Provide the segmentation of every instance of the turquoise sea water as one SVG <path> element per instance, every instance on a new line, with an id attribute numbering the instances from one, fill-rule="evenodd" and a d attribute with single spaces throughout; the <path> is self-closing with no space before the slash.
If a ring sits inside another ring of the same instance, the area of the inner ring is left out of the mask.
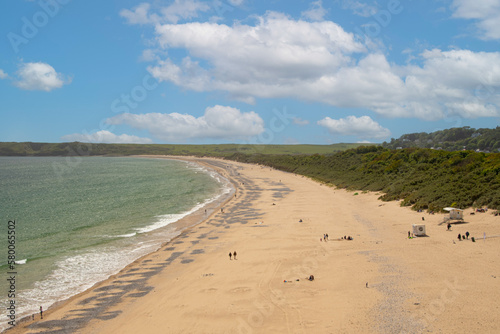
<path id="1" fill-rule="evenodd" d="M 139 257 L 153 251 L 179 233 L 168 225 L 229 192 L 229 183 L 216 174 L 194 164 L 178 161 L 157 159 L 88 157 L 72 160 L 62 157 L 0 157 L 0 186 L 1 226 L 0 235 L 4 256 L 0 256 L 0 267 L 5 279 L 0 277 L 0 308 L 5 309 L 9 287 L 7 280 L 8 231 L 7 222 L 15 219 L 16 293 L 17 318 L 36 312 L 40 306 L 46 308 L 56 301 L 67 298 L 108 277 Z M 2 312 L 0 330 L 7 322 L 7 312 Z"/>

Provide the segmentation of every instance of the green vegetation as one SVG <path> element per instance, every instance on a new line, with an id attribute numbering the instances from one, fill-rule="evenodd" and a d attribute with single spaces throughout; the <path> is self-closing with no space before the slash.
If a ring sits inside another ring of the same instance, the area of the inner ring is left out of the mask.
<path id="1" fill-rule="evenodd" d="M 235 153 L 256 154 L 331 154 L 362 145 L 360 144 L 307 145 L 261 145 L 239 144 L 203 145 L 180 145 L 158 144 L 100 144 L 80 143 L 76 142 L 70 143 L 33 143 L 29 142 L 19 143 L 12 143 L 0 142 L 0 156 L 76 156 L 119 155 L 123 156 L 130 155 L 181 155 L 225 157 Z"/>
<path id="2" fill-rule="evenodd" d="M 390 143 L 384 142 L 381 146 L 392 149 L 413 147 L 426 148 L 440 148 L 451 151 L 456 151 L 465 149 L 470 150 L 478 150 L 486 152 L 500 152 L 500 127 L 498 126 L 494 129 L 489 129 L 485 128 L 477 129 L 466 127 L 448 129 L 431 133 L 418 133 L 406 134 L 397 139 L 392 138 Z"/>
<path id="3" fill-rule="evenodd" d="M 185 155 L 222 157 L 232 160 L 265 165 L 286 171 L 304 175 L 337 187 L 360 191 L 378 191 L 382 193 L 381 200 L 401 200 L 401 206 L 411 206 L 415 209 L 425 209 L 437 211 L 448 206 L 454 206 L 462 208 L 487 206 L 493 209 L 500 209 L 500 153 L 488 153 L 469 151 L 456 151 L 434 150 L 422 148 L 410 148 L 393 150 L 373 145 L 364 147 L 357 144 L 315 145 L 239 145 L 235 144 L 215 145 L 173 145 L 151 144 L 88 144 L 76 143 L 0 143 L 0 156 L 38 156 L 153 155 Z"/>
<path id="4" fill-rule="evenodd" d="M 462 208 L 487 206 L 493 209 L 500 209 L 500 153 L 488 154 L 469 151 L 448 151 L 412 148 L 397 150 L 392 150 L 371 146 L 348 150 L 329 156 L 316 154 L 307 156 L 273 155 L 251 155 L 236 154 L 228 158 L 241 162 L 256 163 L 307 176 L 325 183 L 352 190 L 382 191 L 381 200 L 402 200 L 401 206 L 410 206 L 414 209 L 425 209 L 439 211 L 444 207 L 453 205 Z"/>

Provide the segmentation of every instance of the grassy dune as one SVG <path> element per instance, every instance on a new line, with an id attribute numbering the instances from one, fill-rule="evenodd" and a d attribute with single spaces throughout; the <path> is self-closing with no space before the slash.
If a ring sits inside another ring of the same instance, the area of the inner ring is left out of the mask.
<path id="1" fill-rule="evenodd" d="M 400 199 L 403 206 L 411 206 L 416 209 L 441 210 L 445 206 L 470 207 L 479 207 L 486 206 L 493 209 L 500 209 L 500 153 L 483 153 L 471 151 L 449 151 L 420 148 L 411 148 L 396 150 L 387 149 L 380 146 L 361 146 L 357 144 L 313 145 L 241 145 L 235 144 L 211 145 L 116 144 L 53 143 L 0 143 L 0 156 L 69 156 L 158 155 L 203 156 L 222 157 L 237 161 L 262 164 L 286 171 L 301 174 L 343 188 L 354 190 L 379 191 L 383 193 L 380 199 L 387 200 Z"/>
<path id="2" fill-rule="evenodd" d="M 228 158 L 237 161 L 262 164 L 286 171 L 301 174 L 343 188 L 354 190 L 379 191 L 383 193 L 380 199 L 387 200 L 402 199 L 401 206 L 411 206 L 416 209 L 440 210 L 444 207 L 453 206 L 464 208 L 486 206 L 493 209 L 500 209 L 500 153 L 490 154 L 467 151 L 448 151 L 412 148 L 399 150 L 390 150 L 375 146 L 347 150 L 328 156 L 319 154 L 306 156 L 274 155 L 248 155 L 236 154 Z"/>

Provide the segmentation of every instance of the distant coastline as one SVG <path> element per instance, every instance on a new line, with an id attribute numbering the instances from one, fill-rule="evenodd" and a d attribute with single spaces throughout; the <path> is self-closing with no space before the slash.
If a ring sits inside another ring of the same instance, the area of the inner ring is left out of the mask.
<path id="1" fill-rule="evenodd" d="M 381 191 L 381 200 L 402 200 L 402 206 L 410 206 L 416 210 L 440 211 L 443 207 L 456 206 L 460 208 L 470 207 L 500 209 L 500 153 L 489 153 L 463 149 L 456 151 L 415 147 L 424 134 L 404 135 L 392 144 L 402 142 L 413 147 L 390 149 L 382 146 L 392 146 L 386 143 L 381 145 L 371 144 L 295 145 L 250 145 L 236 144 L 202 145 L 136 144 L 96 144 L 75 142 L 71 143 L 0 143 L 0 155 L 29 156 L 64 156 L 70 161 L 85 156 L 128 156 L 133 155 L 214 157 L 237 161 L 268 165 L 281 170 L 297 173 L 342 188 L 363 191 Z M 471 129 L 466 127 L 462 129 L 451 129 L 433 133 L 433 138 L 456 138 L 457 145 L 462 143 L 464 136 L 484 147 L 496 149 L 500 144 L 497 140 L 486 140 L 500 131 L 500 127 L 493 129 Z M 452 147 L 449 141 L 442 146 Z M 486 134 L 479 136 L 481 130 Z"/>

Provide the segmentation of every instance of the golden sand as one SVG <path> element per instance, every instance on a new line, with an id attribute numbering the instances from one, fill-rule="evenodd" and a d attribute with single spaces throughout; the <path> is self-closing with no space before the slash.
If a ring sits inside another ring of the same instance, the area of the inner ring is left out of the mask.
<path id="1" fill-rule="evenodd" d="M 304 177 L 258 166 L 213 159 L 192 159 L 217 169 L 236 185 L 236 196 L 223 205 L 223 213 L 218 209 L 202 223 L 189 229 L 157 251 L 135 262 L 116 275 L 77 296 L 54 307 L 44 314 L 44 319 L 21 323 L 11 332 L 38 333 L 56 331 L 84 333 L 448 333 L 500 333 L 499 315 L 500 311 L 500 218 L 487 213 L 470 215 L 471 209 L 466 210 L 465 223 L 453 225 L 450 232 L 442 222 L 445 215 L 420 213 L 401 207 L 399 202 L 382 202 L 377 199 L 380 194 L 350 192 L 325 186 Z M 428 237 L 407 238 L 412 224 L 425 224 Z M 467 231 L 476 238 L 476 243 L 470 240 L 458 241 L 457 235 Z M 228 254 L 235 251 L 238 257 L 230 259 Z M 351 236 L 353 240 L 342 240 L 343 236 Z M 306 280 L 310 275 L 314 275 L 313 281 Z M 328 233 L 328 242 L 322 239 Z"/>

